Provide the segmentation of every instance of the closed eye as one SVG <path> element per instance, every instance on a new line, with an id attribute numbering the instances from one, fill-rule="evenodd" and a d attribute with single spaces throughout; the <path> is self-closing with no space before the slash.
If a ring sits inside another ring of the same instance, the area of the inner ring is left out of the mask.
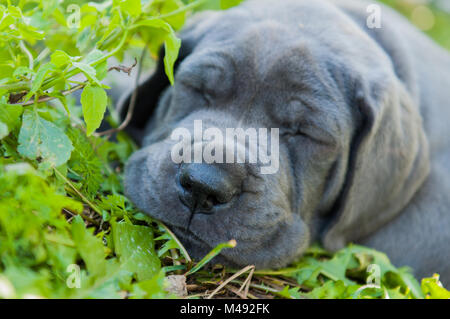
<path id="1" fill-rule="evenodd" d="M 336 141 L 332 134 L 325 128 L 321 126 L 322 122 L 317 120 L 317 117 L 322 116 L 318 109 L 314 107 L 312 103 L 309 103 L 307 96 L 293 98 L 289 101 L 287 111 L 282 118 L 282 126 L 281 135 L 289 137 L 292 136 L 301 136 L 309 139 L 318 144 L 332 146 L 336 146 Z"/>
<path id="2" fill-rule="evenodd" d="M 281 137 L 287 137 L 285 138 L 294 137 L 301 137 L 310 138 L 312 139 L 309 135 L 302 131 L 297 129 L 291 129 L 287 128 L 289 129 L 282 129 L 280 132 Z"/>
<path id="3" fill-rule="evenodd" d="M 182 89 L 186 90 L 204 99 L 208 104 L 212 103 L 213 98 L 212 94 L 208 92 L 205 88 L 202 83 L 194 82 L 196 81 L 190 82 L 189 82 L 185 80 L 181 80 L 178 82 L 182 87 Z"/>
<path id="4" fill-rule="evenodd" d="M 306 138 L 317 144 L 325 146 L 334 147 L 336 144 L 332 138 L 329 138 L 328 133 L 323 130 L 318 128 L 311 124 L 300 123 L 296 125 L 292 125 L 292 123 L 282 125 L 285 129 L 281 129 L 280 133 L 281 137 L 289 138 L 290 137 L 301 137 Z"/>

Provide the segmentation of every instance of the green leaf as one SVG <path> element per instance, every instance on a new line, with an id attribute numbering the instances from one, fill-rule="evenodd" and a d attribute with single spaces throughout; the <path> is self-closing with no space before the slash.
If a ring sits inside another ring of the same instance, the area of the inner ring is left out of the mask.
<path id="1" fill-rule="evenodd" d="M 299 299 L 304 298 L 304 294 L 303 294 L 299 292 L 299 288 L 295 287 L 296 288 L 290 288 L 289 286 L 285 286 L 283 289 L 276 294 L 287 299 Z"/>
<path id="2" fill-rule="evenodd" d="M 222 243 L 218 245 L 212 250 L 195 266 L 190 270 L 186 273 L 186 276 L 194 273 L 201 269 L 204 266 L 222 251 L 223 249 L 228 248 L 233 248 L 237 245 L 235 240 L 231 240 L 228 242 Z"/>
<path id="3" fill-rule="evenodd" d="M 310 292 L 305 295 L 308 297 L 314 299 L 336 299 L 345 298 L 346 296 L 345 291 L 346 293 L 347 288 L 344 282 L 340 280 L 336 281 L 329 281 L 327 282 L 323 285 L 314 289 Z"/>
<path id="4" fill-rule="evenodd" d="M 134 27 L 149 27 L 163 30 L 166 34 L 165 41 L 165 55 L 164 60 L 165 68 L 165 72 L 172 86 L 174 82 L 174 76 L 173 71 L 174 65 L 178 57 L 180 46 L 181 48 L 181 39 L 177 38 L 174 31 L 170 25 L 166 22 L 162 20 L 158 19 L 150 19 L 141 21 L 134 25 Z"/>
<path id="5" fill-rule="evenodd" d="M 106 56 L 100 50 L 96 49 L 94 49 L 81 61 L 87 64 L 91 64 L 91 63 L 99 60 Z M 106 77 L 108 68 L 107 67 L 107 61 L 105 60 L 95 66 L 96 76 L 97 80 L 102 80 Z"/>
<path id="6" fill-rule="evenodd" d="M 0 140 L 7 136 L 9 134 L 9 130 L 7 125 L 2 122 L 0 122 Z"/>
<path id="7" fill-rule="evenodd" d="M 172 14 L 172 11 L 173 12 L 181 8 L 182 8 L 183 4 L 180 0 L 166 0 L 158 6 L 158 10 L 161 15 L 166 15 L 166 14 L 170 15 L 166 17 L 163 19 L 170 24 L 173 28 L 177 30 L 179 29 L 184 25 L 187 12 L 183 10 L 179 10 L 177 14 Z"/>
<path id="8" fill-rule="evenodd" d="M 15 19 L 14 18 L 10 13 L 9 15 L 3 16 L 0 22 L 0 30 L 4 30 L 4 29 L 9 27 L 12 23 L 13 24 Z"/>
<path id="9" fill-rule="evenodd" d="M 40 117 L 36 110 L 26 109 L 23 115 L 23 121 L 19 136 L 19 143 L 18 150 L 21 155 L 30 159 L 36 159 L 41 158 L 56 167 L 65 163 L 69 160 L 73 147 L 71 142 L 62 129 L 61 129 L 54 124 Z"/>
<path id="10" fill-rule="evenodd" d="M 71 229 L 73 241 L 75 242 L 77 250 L 86 265 L 87 269 L 92 276 L 97 276 L 101 277 L 106 273 L 107 269 L 107 264 L 106 259 L 105 248 L 101 240 L 93 235 L 86 228 L 83 220 L 80 216 L 76 216 L 73 220 Z"/>
<path id="11" fill-rule="evenodd" d="M 449 291 L 443 287 L 439 280 L 439 275 L 435 274 L 430 278 L 425 278 L 422 280 L 421 287 L 423 292 L 426 296 L 427 299 L 450 299 L 450 291 Z"/>
<path id="12" fill-rule="evenodd" d="M 41 66 L 36 73 L 36 75 L 34 79 L 33 80 L 32 85 L 30 90 L 24 98 L 24 101 L 27 101 L 40 89 L 43 82 L 48 73 L 54 70 L 55 66 L 53 63 L 46 63 Z"/>
<path id="13" fill-rule="evenodd" d="M 153 233 L 151 228 L 146 226 L 134 225 L 130 221 L 114 222 L 112 226 L 113 237 L 115 252 L 120 258 L 121 266 L 123 268 L 134 273 L 139 281 L 146 280 L 153 278 L 161 268 L 161 263 L 155 251 L 154 246 Z"/>
<path id="14" fill-rule="evenodd" d="M 101 86 L 101 84 L 96 75 L 97 72 L 95 68 L 86 63 L 82 62 L 72 62 L 73 66 L 77 68 L 83 72 L 83 73 L 90 81 L 95 83 L 96 85 Z"/>
<path id="15" fill-rule="evenodd" d="M 56 50 L 51 56 L 51 61 L 53 64 L 59 68 L 63 67 L 71 63 L 71 57 L 65 52 L 60 50 Z"/>
<path id="16" fill-rule="evenodd" d="M 13 77 L 17 79 L 20 79 L 25 78 L 30 79 L 33 74 L 34 76 L 34 72 L 27 67 L 23 66 L 19 66 L 21 67 L 16 68 L 14 72 L 13 73 Z"/>
<path id="17" fill-rule="evenodd" d="M 86 134 L 89 136 L 100 126 L 106 110 L 107 100 L 107 95 L 105 90 L 100 87 L 96 86 L 86 86 L 83 90 L 81 96 L 81 100 L 83 115 L 87 126 L 87 130 Z"/>
<path id="18" fill-rule="evenodd" d="M 180 46 L 181 48 L 181 40 L 173 33 L 169 33 L 165 43 L 165 55 L 164 59 L 165 69 L 166 75 L 168 76 L 169 80 L 172 85 L 174 84 L 174 65 L 178 57 Z"/>
<path id="19" fill-rule="evenodd" d="M 145 281 L 141 281 L 134 284 L 129 298 L 133 299 L 146 298 L 148 299 L 167 298 L 168 293 L 164 290 L 165 286 L 164 284 L 165 282 L 165 275 L 163 269 L 151 279 Z"/>
<path id="20" fill-rule="evenodd" d="M 220 0 L 220 5 L 222 10 L 228 9 L 235 6 L 239 5 L 243 0 Z"/>
<path id="21" fill-rule="evenodd" d="M 322 275 L 334 281 L 338 281 L 339 280 L 343 282 L 347 285 L 351 285 L 355 283 L 346 277 L 346 271 L 348 266 L 351 259 L 351 251 L 347 250 L 341 250 L 336 253 L 331 259 L 322 261 L 310 257 L 306 257 L 305 260 L 308 266 L 304 268 L 309 270 L 309 272 L 300 272 L 302 277 L 301 281 L 316 281 L 318 275 Z"/>
<path id="22" fill-rule="evenodd" d="M 82 62 L 89 64 L 98 60 L 105 56 L 101 51 L 97 49 L 93 49 L 93 50 L 89 52 L 87 56 L 84 58 Z"/>
<path id="23" fill-rule="evenodd" d="M 121 1 L 120 2 L 120 7 L 122 10 L 123 11 L 132 16 L 137 16 L 141 14 L 141 0 L 123 0 Z"/>
<path id="24" fill-rule="evenodd" d="M 371 263 L 379 266 L 380 270 L 380 274 L 384 281 L 388 281 L 385 283 L 394 287 L 398 285 L 402 285 L 405 288 L 409 289 L 411 294 L 416 298 L 423 298 L 424 296 L 420 288 L 419 282 L 414 278 L 410 272 L 409 268 L 398 268 L 398 269 L 391 264 L 386 254 L 377 251 L 373 249 L 357 245 L 351 245 L 346 249 L 354 254 L 368 254 L 371 259 Z"/>
<path id="25" fill-rule="evenodd" d="M 21 116 L 23 111 L 23 107 L 19 105 L 15 105 L 7 104 L 3 101 L 0 100 L 0 121 L 7 125 L 9 131 L 11 131 L 20 126 L 20 117 Z"/>
<path id="26" fill-rule="evenodd" d="M 83 181 L 80 191 L 89 196 L 97 196 L 99 188 L 104 179 L 102 172 L 102 165 L 101 161 L 95 152 L 91 143 L 86 134 L 79 130 L 74 128 L 70 128 L 66 131 L 74 146 L 74 150 L 68 163 L 71 169 L 71 178 L 81 180 Z M 77 173 L 75 177 L 73 173 Z"/>
<path id="27" fill-rule="evenodd" d="M 108 71 L 108 67 L 106 59 L 105 61 L 104 61 L 100 63 L 95 66 L 96 74 L 97 79 L 101 81 L 102 80 L 107 77 Z"/>

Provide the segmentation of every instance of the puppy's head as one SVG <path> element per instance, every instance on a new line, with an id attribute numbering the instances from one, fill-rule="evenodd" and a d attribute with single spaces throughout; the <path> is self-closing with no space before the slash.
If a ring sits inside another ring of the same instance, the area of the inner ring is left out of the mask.
<path id="1" fill-rule="evenodd" d="M 223 252 L 216 261 L 234 265 L 254 264 L 261 268 L 283 266 L 299 256 L 312 241 L 321 237 L 327 248 L 336 249 L 373 231 L 398 214 L 422 182 L 427 173 L 427 145 L 417 110 L 393 70 L 390 60 L 378 46 L 335 8 L 319 3 L 295 1 L 281 8 L 251 2 L 226 12 L 203 15 L 192 22 L 181 35 L 183 43 L 176 69 L 175 86 L 168 85 L 161 60 L 154 75 L 140 85 L 135 115 L 131 123 L 135 136 L 141 137 L 142 148 L 131 157 L 126 168 L 125 185 L 127 195 L 143 211 L 171 226 L 192 256 L 199 259 L 217 244 L 232 239 L 237 241 L 237 247 Z M 326 27 L 314 19 L 331 19 Z M 344 27 L 340 34 L 329 24 Z M 129 101 L 129 95 L 121 103 L 126 106 Z"/>

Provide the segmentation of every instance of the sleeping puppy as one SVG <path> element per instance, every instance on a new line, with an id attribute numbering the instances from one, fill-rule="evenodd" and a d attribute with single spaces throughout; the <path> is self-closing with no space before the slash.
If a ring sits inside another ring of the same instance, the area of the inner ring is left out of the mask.
<path id="1" fill-rule="evenodd" d="M 217 244 L 233 239 L 237 241 L 236 248 L 223 251 L 215 261 L 235 266 L 253 264 L 260 268 L 282 267 L 299 257 L 312 242 L 319 241 L 329 250 L 337 250 L 352 242 L 370 246 L 386 253 L 397 266 L 410 265 L 418 276 L 426 276 L 438 271 L 444 284 L 450 283 L 450 55 L 391 10 L 381 5 L 381 28 L 370 28 L 367 24 L 369 3 L 363 1 L 251 0 L 227 11 L 203 13 L 196 16 L 181 34 L 182 46 L 176 68 L 175 85 L 169 86 L 161 59 L 153 75 L 141 83 L 130 131 L 143 146 L 131 157 L 126 167 L 125 186 L 127 195 L 140 209 L 170 226 L 194 258 L 201 258 Z M 224 154 L 236 139 L 236 154 L 245 155 L 226 162 L 189 159 L 188 150 L 210 148 L 211 156 Z M 226 135 L 226 128 L 240 128 L 247 136 L 241 139 Z M 265 127 L 267 139 L 257 139 L 257 149 L 248 147 L 255 141 L 253 131 L 262 132 Z M 183 152 L 178 152 L 182 138 L 173 132 L 190 133 Z M 120 102 L 122 115 L 126 113 L 130 98 L 129 91 Z M 274 155 L 271 168 L 260 158 L 261 154 Z M 227 143 L 219 144 L 212 136 L 223 136 Z M 184 156 L 185 161 L 174 160 L 173 153 Z M 256 161 L 248 160 L 257 153 Z"/>

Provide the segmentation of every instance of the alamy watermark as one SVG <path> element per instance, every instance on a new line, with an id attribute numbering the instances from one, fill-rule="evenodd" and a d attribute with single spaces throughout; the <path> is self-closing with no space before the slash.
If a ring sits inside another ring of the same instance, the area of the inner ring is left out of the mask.
<path id="1" fill-rule="evenodd" d="M 377 4 L 371 4 L 367 6 L 366 11 L 368 14 L 368 16 L 366 20 L 366 26 L 370 29 L 379 29 L 382 27 L 381 22 L 381 6 Z"/>
<path id="2" fill-rule="evenodd" d="M 379 265 L 377 264 L 371 264 L 367 266 L 366 271 L 368 275 L 366 279 L 366 284 L 357 289 L 353 295 L 355 297 L 359 296 L 365 289 L 382 289 L 381 284 L 381 269 Z M 389 296 L 385 290 L 385 293 L 384 298 L 389 300 Z"/>
<path id="3" fill-rule="evenodd" d="M 75 264 L 72 264 L 68 265 L 66 270 L 69 274 L 68 278 L 67 276 L 66 284 L 68 288 L 81 288 L 81 269 L 79 265 Z"/>
<path id="4" fill-rule="evenodd" d="M 171 140 L 178 142 L 171 148 L 171 158 L 174 163 L 205 163 L 209 164 L 216 163 L 242 163 L 259 164 L 261 174 L 274 174 L 278 172 L 279 166 L 279 128 L 271 128 L 269 133 L 269 129 L 265 128 L 225 128 L 225 135 L 222 129 L 215 127 L 210 127 L 204 130 L 202 120 L 195 120 L 193 132 L 187 128 L 179 127 L 172 131 Z"/>
<path id="5" fill-rule="evenodd" d="M 75 4 L 69 4 L 66 10 L 69 14 L 70 13 L 66 20 L 67 26 L 72 29 L 75 29 L 80 28 L 81 12 L 81 7 Z"/>

